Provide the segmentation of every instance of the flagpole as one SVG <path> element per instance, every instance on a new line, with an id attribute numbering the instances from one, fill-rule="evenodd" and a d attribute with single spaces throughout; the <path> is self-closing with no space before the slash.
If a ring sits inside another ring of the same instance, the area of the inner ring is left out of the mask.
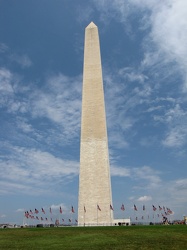
<path id="1" fill-rule="evenodd" d="M 24 211 L 23 222 L 23 226 L 24 228 L 24 223 L 25 213 Z"/>
<path id="2" fill-rule="evenodd" d="M 125 220 L 125 208 L 122 212 L 123 216 L 123 223 Z"/>
<path id="3" fill-rule="evenodd" d="M 134 219 L 136 222 L 135 210 L 135 204 L 134 206 L 134 210 L 133 208 L 134 212 Z"/>
<path id="4" fill-rule="evenodd" d="M 72 224 L 72 211 L 70 212 L 71 214 L 71 226 Z"/>
<path id="5" fill-rule="evenodd" d="M 155 221 L 154 210 L 153 211 L 153 222 L 155 226 Z"/>
<path id="6" fill-rule="evenodd" d="M 110 210 L 110 227 L 111 225 L 111 220 L 112 222 L 111 213 L 111 206 L 110 208 L 111 204 L 110 204 L 109 208 Z"/>
<path id="7" fill-rule="evenodd" d="M 98 203 L 97 205 L 97 226 L 98 224 Z"/>
<path id="8" fill-rule="evenodd" d="M 84 205 L 84 227 L 85 225 L 85 203 Z"/>

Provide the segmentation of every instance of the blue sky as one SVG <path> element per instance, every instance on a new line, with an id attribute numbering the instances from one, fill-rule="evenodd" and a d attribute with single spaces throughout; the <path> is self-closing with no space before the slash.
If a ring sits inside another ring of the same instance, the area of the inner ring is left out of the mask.
<path id="1" fill-rule="evenodd" d="M 69 218 L 72 204 L 75 209 L 74 218 L 77 216 L 79 160 L 80 146 L 80 130 L 84 33 L 85 27 L 92 21 L 98 26 L 100 38 L 108 132 L 114 214 L 115 218 L 142 216 L 142 206 L 146 205 L 146 213 L 152 215 L 152 205 L 169 207 L 174 213 L 170 219 L 182 219 L 183 215 L 187 215 L 187 46 L 187 0 L 181 0 L 98 0 L 33 0 L 0 0 L 0 141 L 0 222 L 22 223 L 23 211 L 43 208 L 47 211 L 52 207 L 54 217 L 59 215 L 59 206 L 63 207 L 63 218 Z M 120 208 L 123 202 L 126 209 L 123 216 Z M 138 213 L 133 211 L 134 203 L 138 208 Z"/>

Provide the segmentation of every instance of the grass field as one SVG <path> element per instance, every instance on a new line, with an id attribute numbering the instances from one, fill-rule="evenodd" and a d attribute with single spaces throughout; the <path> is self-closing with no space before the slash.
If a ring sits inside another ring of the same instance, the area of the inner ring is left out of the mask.
<path id="1" fill-rule="evenodd" d="M 9 249 L 22 249 L 26 250 L 35 249 L 81 249 L 90 250 L 94 249 L 101 250 L 136 249 L 150 249 L 148 250 L 157 249 L 174 249 L 187 250 L 187 226 L 183 225 L 171 225 L 169 226 L 151 226 L 107 227 L 87 227 L 83 228 L 77 227 L 41 228 L 28 228 L 6 229 L 0 229 L 0 250 Z"/>

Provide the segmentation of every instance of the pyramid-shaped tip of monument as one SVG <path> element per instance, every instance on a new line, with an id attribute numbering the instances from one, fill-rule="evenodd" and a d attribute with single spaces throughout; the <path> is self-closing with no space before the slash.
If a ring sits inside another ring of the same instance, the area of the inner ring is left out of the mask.
<path id="1" fill-rule="evenodd" d="M 97 26 L 93 23 L 95 22 L 91 22 L 86 28 L 96 28 Z"/>

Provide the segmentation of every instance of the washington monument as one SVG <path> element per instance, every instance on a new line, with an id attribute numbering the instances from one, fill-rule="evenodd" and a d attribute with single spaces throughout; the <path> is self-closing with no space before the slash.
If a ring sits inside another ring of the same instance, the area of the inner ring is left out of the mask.
<path id="1" fill-rule="evenodd" d="M 108 143 L 106 121 L 105 107 L 103 85 L 100 49 L 98 30 L 97 26 L 92 21 L 85 29 L 84 60 L 83 80 L 82 103 L 81 137 L 80 150 L 80 165 L 79 188 L 78 220 L 78 225 L 111 225 L 113 221 L 112 197 L 111 190 L 110 169 L 109 162 Z"/>

